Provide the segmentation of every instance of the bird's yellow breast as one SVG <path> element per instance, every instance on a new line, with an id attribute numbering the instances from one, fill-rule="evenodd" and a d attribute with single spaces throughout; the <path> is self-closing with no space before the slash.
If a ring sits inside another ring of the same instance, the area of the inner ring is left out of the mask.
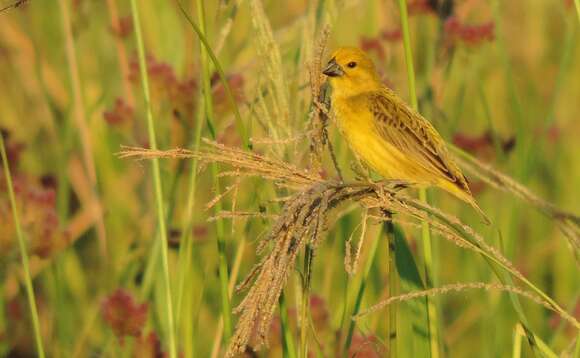
<path id="1" fill-rule="evenodd" d="M 412 163 L 407 156 L 382 137 L 377 128 L 374 117 L 369 108 L 364 96 L 334 101 L 333 106 L 335 111 L 338 128 L 352 150 L 368 165 L 379 174 L 387 179 L 398 179 L 410 181 L 419 184 L 427 184 L 431 183 L 425 170 Z"/>

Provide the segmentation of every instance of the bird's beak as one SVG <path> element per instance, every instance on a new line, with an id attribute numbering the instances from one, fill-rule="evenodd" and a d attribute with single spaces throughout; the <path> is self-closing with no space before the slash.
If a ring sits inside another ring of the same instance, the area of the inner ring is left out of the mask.
<path id="1" fill-rule="evenodd" d="M 322 72 L 325 75 L 331 77 L 336 77 L 344 75 L 344 72 L 340 65 L 338 64 L 334 58 L 329 61 L 327 65 Z"/>

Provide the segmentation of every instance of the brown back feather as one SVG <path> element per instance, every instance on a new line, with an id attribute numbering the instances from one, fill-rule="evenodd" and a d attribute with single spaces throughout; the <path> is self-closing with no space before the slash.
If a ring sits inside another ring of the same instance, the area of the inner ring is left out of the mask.
<path id="1" fill-rule="evenodd" d="M 467 181 L 460 170 L 450 157 L 444 142 L 434 127 L 423 117 L 404 103 L 395 93 L 385 88 L 371 94 L 369 106 L 374 116 L 378 131 L 387 141 L 434 175 L 442 177 L 454 184 L 463 191 L 470 193 Z"/>

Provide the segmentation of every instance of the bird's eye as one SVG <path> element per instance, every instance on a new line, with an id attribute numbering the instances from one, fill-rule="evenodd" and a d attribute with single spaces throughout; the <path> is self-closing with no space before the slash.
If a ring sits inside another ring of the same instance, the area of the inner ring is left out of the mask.
<path id="1" fill-rule="evenodd" d="M 355 68 L 357 64 L 356 62 L 350 62 L 346 65 L 350 68 Z"/>

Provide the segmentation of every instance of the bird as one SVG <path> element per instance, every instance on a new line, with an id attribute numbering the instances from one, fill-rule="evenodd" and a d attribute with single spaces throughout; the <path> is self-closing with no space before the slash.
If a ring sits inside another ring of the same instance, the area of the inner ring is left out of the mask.
<path id="1" fill-rule="evenodd" d="M 489 225 L 490 220 L 477 203 L 471 192 L 466 178 L 449 153 L 444 140 L 431 123 L 409 105 L 392 90 L 382 83 L 371 58 L 361 49 L 354 47 L 340 47 L 333 52 L 322 73 L 327 76 L 331 89 L 330 103 L 335 116 L 338 129 L 356 156 L 372 169 L 386 179 L 402 180 L 419 187 L 428 187 L 432 186 L 442 189 L 469 204 L 479 213 L 484 223 Z"/>

